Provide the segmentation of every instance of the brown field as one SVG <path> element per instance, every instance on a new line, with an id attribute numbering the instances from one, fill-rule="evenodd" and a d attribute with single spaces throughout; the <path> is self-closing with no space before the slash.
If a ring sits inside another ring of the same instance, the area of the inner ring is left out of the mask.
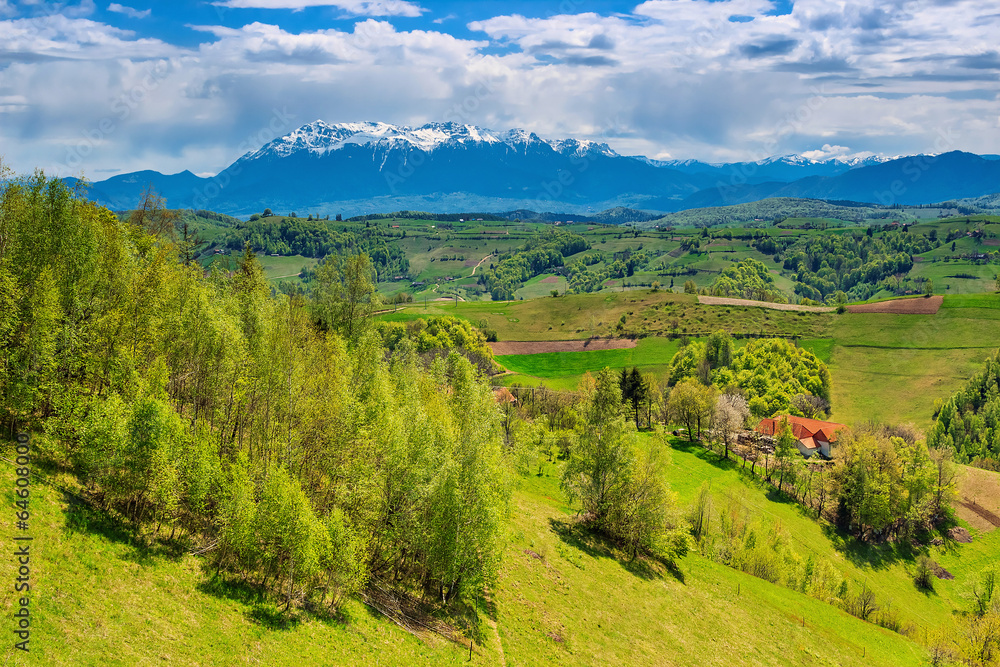
<path id="1" fill-rule="evenodd" d="M 540 281 L 540 283 L 545 284 L 549 284 L 558 283 L 560 277 L 556 276 L 548 276 Z"/>
<path id="2" fill-rule="evenodd" d="M 927 298 L 919 297 L 893 300 L 867 304 L 851 305 L 847 306 L 847 310 L 852 313 L 879 313 L 902 314 L 936 314 L 942 305 L 943 296 L 939 295 Z"/>
<path id="3" fill-rule="evenodd" d="M 509 341 L 489 343 L 495 355 L 516 355 L 558 352 L 592 351 L 613 349 L 634 348 L 637 344 L 637 340 L 619 338 L 617 339 L 598 339 L 555 341 Z"/>
<path id="4" fill-rule="evenodd" d="M 723 297 L 699 296 L 699 303 L 706 305 L 723 305 L 734 306 L 757 307 L 788 311 L 823 312 L 833 312 L 835 309 L 831 307 L 785 304 Z"/>
<path id="5" fill-rule="evenodd" d="M 956 514 L 974 528 L 984 532 L 989 532 L 1000 526 L 1000 473 L 978 469 L 973 467 L 962 467 L 963 471 L 958 480 L 958 498 L 955 506 Z"/>
<path id="6" fill-rule="evenodd" d="M 984 245 L 993 246 L 1000 246 L 1000 239 L 990 239 L 988 240 L 984 240 L 983 243 Z"/>

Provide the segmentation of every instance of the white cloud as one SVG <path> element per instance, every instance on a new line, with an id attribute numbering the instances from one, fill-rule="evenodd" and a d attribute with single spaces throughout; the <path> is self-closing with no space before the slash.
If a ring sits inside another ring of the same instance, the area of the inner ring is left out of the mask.
<path id="1" fill-rule="evenodd" d="M 319 118 L 330 121 L 371 120 L 408 124 L 450 119 L 500 129 L 522 127 L 544 136 L 603 140 L 621 153 L 713 161 L 758 159 L 777 154 L 854 155 L 860 150 L 891 155 L 939 151 L 945 135 L 948 149 L 1000 153 L 995 39 L 996 20 L 984 18 L 974 0 L 953 0 L 947 7 L 901 0 L 875 8 L 858 0 L 798 0 L 790 14 L 770 17 L 766 0 L 649 0 L 629 15 L 498 16 L 468 25 L 482 39 L 464 39 L 436 30 L 400 31 L 387 20 L 359 19 L 351 29 L 290 31 L 287 25 L 195 26 L 206 38 L 198 47 L 182 48 L 92 21 L 56 16 L 0 22 L 0 141 L 6 160 L 20 170 L 67 165 L 67 155 L 110 118 L 114 129 L 97 140 L 79 167 L 94 175 L 100 169 L 218 172 L 267 135 L 274 110 L 288 108 L 294 126 Z M 231 0 L 296 9 L 310 3 L 287 0 Z M 371 8 L 377 3 L 323 3 L 348 12 Z"/>
<path id="2" fill-rule="evenodd" d="M 288 9 L 297 10 L 313 7 L 334 7 L 354 16 L 387 16 L 420 17 L 425 10 L 419 4 L 406 0 L 223 0 L 214 4 L 228 8 Z"/>
<path id="3" fill-rule="evenodd" d="M 833 146 L 829 144 L 824 144 L 821 149 L 806 151 L 801 152 L 801 156 L 814 160 L 821 161 L 836 157 L 847 155 L 850 151 L 849 147 L 839 146 Z"/>
<path id="4" fill-rule="evenodd" d="M 108 11 L 116 13 L 120 13 L 134 19 L 141 19 L 149 17 L 151 14 L 152 9 L 139 10 L 116 3 L 111 3 L 108 7 Z"/>
<path id="5" fill-rule="evenodd" d="M 27 62 L 51 59 L 98 60 L 124 58 L 147 59 L 177 54 L 179 49 L 157 39 L 147 38 L 135 38 L 135 32 L 120 29 L 87 19 L 72 19 L 58 14 L 44 17 L 0 21 L 0 61 Z"/>

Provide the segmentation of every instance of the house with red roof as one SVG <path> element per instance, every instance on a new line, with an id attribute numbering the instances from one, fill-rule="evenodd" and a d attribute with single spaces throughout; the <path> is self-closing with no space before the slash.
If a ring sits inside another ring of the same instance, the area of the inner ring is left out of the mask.
<path id="1" fill-rule="evenodd" d="M 781 432 L 783 422 L 787 421 L 791 429 L 793 435 L 797 440 L 797 446 L 804 457 L 809 458 L 817 452 L 827 458 L 831 458 L 831 446 L 837 439 L 838 432 L 847 427 L 842 424 L 811 419 L 790 415 L 785 415 L 772 418 L 763 419 L 756 428 L 757 432 L 763 435 L 774 437 Z"/>

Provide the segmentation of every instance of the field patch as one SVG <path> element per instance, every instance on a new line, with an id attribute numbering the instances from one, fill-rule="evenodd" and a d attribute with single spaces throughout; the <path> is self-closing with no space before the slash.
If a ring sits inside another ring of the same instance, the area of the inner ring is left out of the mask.
<path id="1" fill-rule="evenodd" d="M 944 297 L 939 296 L 908 298 L 872 303 L 847 306 L 847 310 L 852 313 L 878 313 L 901 314 L 921 314 L 925 315 L 936 314 L 941 307 Z"/>
<path id="2" fill-rule="evenodd" d="M 954 508 L 958 517 L 982 532 L 989 532 L 1000 526 L 1000 473 L 972 467 L 963 467 L 958 482 L 958 502 Z"/>
<path id="3" fill-rule="evenodd" d="M 559 352 L 576 352 L 619 349 L 634 348 L 638 345 L 635 339 L 601 339 L 550 341 L 508 341 L 489 343 L 495 355 L 526 355 Z"/>
<path id="4" fill-rule="evenodd" d="M 616 369 L 635 366 L 646 372 L 666 374 L 669 364 L 680 345 L 679 341 L 664 338 L 650 337 L 639 341 L 636 346 L 587 351 L 568 351 L 513 355 L 497 355 L 496 360 L 507 369 L 520 375 L 507 377 L 505 383 L 538 384 L 542 380 L 565 379 L 560 388 L 573 389 L 583 374 L 589 372 L 594 373 L 605 367 Z"/>
<path id="5" fill-rule="evenodd" d="M 836 308 L 821 306 L 815 306 L 791 304 L 785 304 L 725 297 L 699 296 L 699 303 L 706 305 L 720 305 L 754 307 L 758 307 L 786 311 L 817 312 L 833 312 Z"/>
<path id="6" fill-rule="evenodd" d="M 891 424 L 911 423 L 922 430 L 929 427 L 933 422 L 934 400 L 946 398 L 960 389 L 981 364 L 988 351 L 980 349 L 929 349 L 850 347 L 837 344 L 834 348 L 829 366 L 832 379 L 832 419 L 850 426 L 871 420 Z"/>

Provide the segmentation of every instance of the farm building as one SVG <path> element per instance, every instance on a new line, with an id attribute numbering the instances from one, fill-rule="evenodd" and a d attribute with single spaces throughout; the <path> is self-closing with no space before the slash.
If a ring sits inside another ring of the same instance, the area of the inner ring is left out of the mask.
<path id="1" fill-rule="evenodd" d="M 505 387 L 494 388 L 494 396 L 497 403 L 517 403 L 516 397 Z"/>
<path id="2" fill-rule="evenodd" d="M 818 451 L 823 457 L 831 458 L 831 443 L 836 442 L 838 432 L 847 427 L 842 424 L 823 421 L 788 415 L 778 417 L 763 419 L 756 428 L 757 433 L 773 437 L 780 433 L 784 420 L 789 423 L 793 435 L 797 440 L 797 446 L 804 457 L 809 458 Z"/>

